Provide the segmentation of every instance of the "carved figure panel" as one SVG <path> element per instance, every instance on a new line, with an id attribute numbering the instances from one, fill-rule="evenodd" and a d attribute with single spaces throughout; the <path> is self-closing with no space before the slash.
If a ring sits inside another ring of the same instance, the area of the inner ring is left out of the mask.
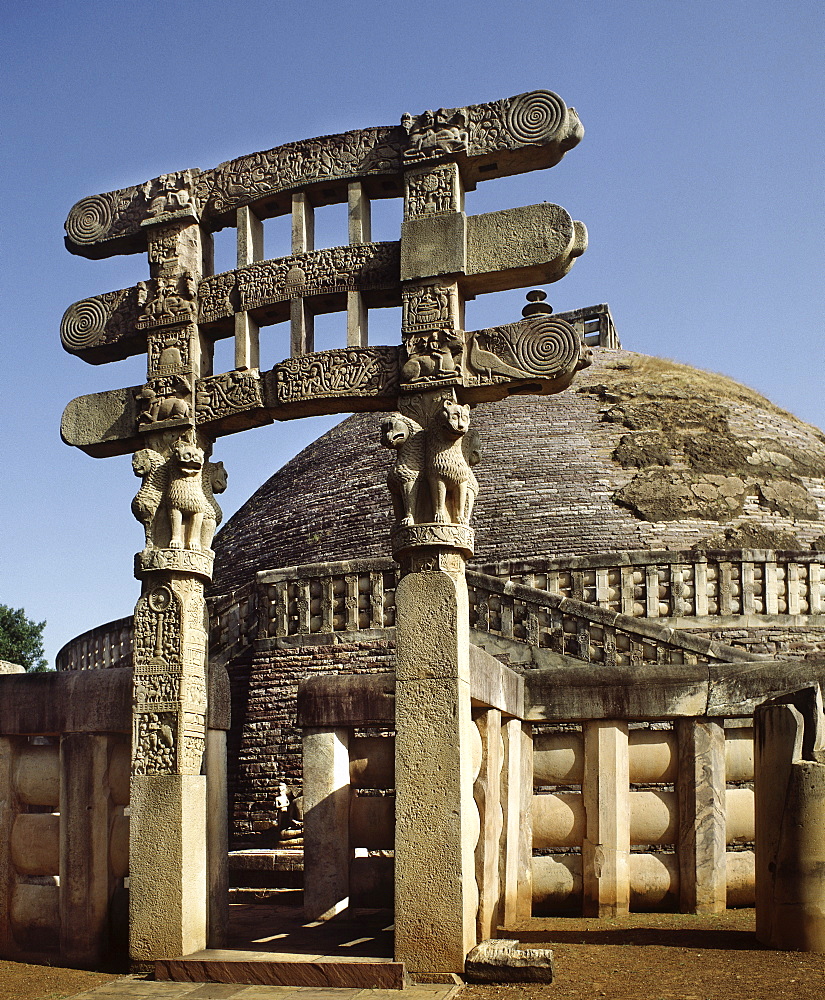
<path id="1" fill-rule="evenodd" d="M 424 467 L 425 453 L 425 436 L 422 427 L 414 420 L 397 412 L 388 415 L 381 421 L 381 444 L 396 451 L 395 464 L 388 473 L 387 484 L 391 493 L 396 521 L 397 525 L 406 526 L 416 523 L 419 488 Z"/>
<path id="2" fill-rule="evenodd" d="M 248 310 L 298 297 L 349 291 L 396 287 L 400 281 L 400 252 L 398 242 L 357 244 L 325 249 L 256 263 L 236 271 L 240 309 Z"/>
<path id="3" fill-rule="evenodd" d="M 231 317 L 239 306 L 236 292 L 238 280 L 238 272 L 230 271 L 204 278 L 199 284 L 198 293 L 199 323 L 211 323 L 223 318 Z"/>
<path id="4" fill-rule="evenodd" d="M 474 332 L 469 338 L 466 356 L 469 373 L 492 381 L 527 378 L 550 379 L 568 371 L 572 374 L 579 367 L 584 367 L 586 351 L 572 325 L 557 317 L 543 315 L 529 318 L 520 322 Z"/>
<path id="5" fill-rule="evenodd" d="M 198 380 L 195 399 L 198 423 L 216 420 L 251 409 L 264 406 L 262 385 L 259 373 L 251 371 L 233 371 Z"/>
<path id="6" fill-rule="evenodd" d="M 265 196 L 320 180 L 355 178 L 367 174 L 396 173 L 400 167 L 401 130 L 397 127 L 376 127 L 287 144 L 267 151 L 251 154 L 225 163 L 212 172 L 208 205 L 213 212 L 222 213 Z"/>
<path id="7" fill-rule="evenodd" d="M 227 488 L 227 475 L 222 463 L 206 462 L 203 451 L 188 434 L 175 441 L 169 459 L 152 449 L 142 449 L 134 454 L 133 471 L 144 480 L 132 504 L 132 512 L 143 525 L 145 533 L 144 556 L 156 549 L 170 549 L 193 550 L 196 554 L 210 549 L 216 528 L 222 519 L 222 512 L 214 496 Z M 144 561 L 143 569 L 165 567 Z"/>
<path id="8" fill-rule="evenodd" d="M 470 410 L 468 406 L 445 399 L 428 429 L 426 439 L 426 474 L 432 501 L 434 522 L 440 524 L 456 524 L 469 525 L 475 499 L 478 492 L 478 484 L 471 467 L 472 458 L 478 461 L 478 447 L 471 448 L 469 461 L 464 452 L 463 440 L 469 429 Z"/>
<path id="9" fill-rule="evenodd" d="M 453 324 L 456 312 L 455 290 L 453 285 L 434 283 L 430 284 L 406 286 L 402 293 L 402 331 L 407 332 L 431 329 Z"/>
<path id="10" fill-rule="evenodd" d="M 468 113 L 466 108 L 450 109 L 441 109 L 435 112 L 428 110 L 416 116 L 405 113 L 401 119 L 401 124 L 407 135 L 407 144 L 403 154 L 405 161 L 414 161 L 466 151 L 469 143 L 469 135 L 467 129 Z"/>
<path id="11" fill-rule="evenodd" d="M 173 665 L 180 667 L 182 643 L 180 600 L 171 588 L 164 584 L 150 589 L 138 602 L 134 617 L 133 652 L 135 674 L 155 668 L 168 669 Z"/>
<path id="12" fill-rule="evenodd" d="M 199 170 L 187 170 L 164 174 L 145 183 L 141 188 L 146 204 L 147 221 L 159 221 L 167 216 L 196 215 L 195 186 Z"/>
<path id="13" fill-rule="evenodd" d="M 197 281 L 189 271 L 178 275 L 162 275 L 149 282 L 139 282 L 137 286 L 137 300 L 139 311 L 136 321 L 137 329 L 150 329 L 154 327 L 195 321 L 197 316 Z"/>
<path id="14" fill-rule="evenodd" d="M 140 775 L 175 773 L 176 767 L 176 750 L 178 731 L 178 720 L 176 712 L 144 712 L 133 714 L 133 774 Z"/>
<path id="15" fill-rule="evenodd" d="M 459 179 L 456 164 L 443 164 L 429 169 L 406 172 L 405 177 L 405 220 L 422 216 L 459 211 L 461 207 L 459 193 Z"/>
<path id="16" fill-rule="evenodd" d="M 389 414 L 381 422 L 381 444 L 396 451 L 395 465 L 388 472 L 387 483 L 392 497 L 397 529 L 415 526 L 469 525 L 479 485 L 471 468 L 479 462 L 480 450 L 477 434 L 469 428 L 470 407 L 456 402 L 451 391 L 447 393 L 426 393 L 410 399 L 405 411 Z"/>
<path id="17" fill-rule="evenodd" d="M 278 404 L 330 397 L 369 396 L 388 396 L 398 392 L 398 349 L 390 347 L 371 348 L 352 348 L 333 350 L 287 359 L 273 369 Z"/>

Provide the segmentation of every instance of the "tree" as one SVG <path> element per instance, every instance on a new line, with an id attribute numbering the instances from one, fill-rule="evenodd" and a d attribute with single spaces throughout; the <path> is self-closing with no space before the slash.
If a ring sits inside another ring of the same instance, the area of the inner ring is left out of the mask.
<path id="1" fill-rule="evenodd" d="M 29 672 L 41 672 L 49 669 L 44 654 L 42 635 L 46 622 L 37 623 L 29 619 L 22 608 L 15 610 L 8 606 L 0 604 L 0 659 L 23 665 Z"/>

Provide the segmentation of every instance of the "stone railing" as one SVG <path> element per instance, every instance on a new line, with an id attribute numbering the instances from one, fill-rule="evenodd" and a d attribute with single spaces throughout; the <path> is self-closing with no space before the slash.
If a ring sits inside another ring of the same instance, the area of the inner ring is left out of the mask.
<path id="1" fill-rule="evenodd" d="M 753 658 L 749 653 L 659 624 L 633 618 L 593 605 L 484 574 L 468 571 L 467 577 L 470 605 L 470 626 L 477 631 L 520 641 L 580 660 L 611 666 L 636 665 L 647 663 L 696 664 L 702 662 L 710 663 Z"/>
<path id="2" fill-rule="evenodd" d="M 310 635 L 324 635 L 332 637 L 337 633 L 364 632 L 389 628 L 395 625 L 395 591 L 398 566 L 390 559 L 369 559 L 307 565 L 259 572 L 257 576 L 260 611 L 259 638 L 285 639 Z"/>
<path id="3" fill-rule="evenodd" d="M 56 657 L 56 670 L 61 671 L 132 667 L 132 617 L 129 616 L 97 627 L 81 634 L 68 642 L 61 648 Z"/>
<path id="4" fill-rule="evenodd" d="M 627 887 L 631 911 L 695 911 L 697 895 L 715 897 L 717 911 L 726 906 L 754 906 L 754 853 L 753 730 L 747 719 L 729 720 L 724 728 L 716 721 L 685 718 L 661 728 L 628 728 L 627 722 L 583 723 L 579 730 L 534 735 L 532 822 L 534 914 L 543 915 L 581 912 L 583 900 L 583 856 L 587 830 L 586 803 L 599 787 L 598 768 L 606 763 L 598 758 L 595 728 L 613 735 L 621 746 L 619 784 L 610 792 L 616 812 L 625 817 L 624 846 L 608 837 L 603 846 L 605 852 L 627 852 Z M 692 802 L 713 799 L 722 810 L 713 827 L 714 865 L 690 865 L 696 838 L 694 825 L 680 821 L 680 809 L 690 814 Z M 717 749 L 707 757 L 714 765 L 698 770 L 691 755 L 698 733 L 706 737 L 709 731 Z"/>
<path id="5" fill-rule="evenodd" d="M 586 645 L 590 659 L 611 662 L 615 638 L 617 663 L 656 659 L 655 645 L 639 635 L 661 636 L 662 626 L 696 629 L 704 617 L 719 626 L 766 625 L 770 617 L 794 622 L 820 616 L 825 625 L 825 558 L 822 553 L 755 551 L 680 552 L 631 552 L 554 560 L 540 559 L 482 564 L 471 594 L 473 627 L 579 656 Z M 223 662 L 257 638 L 300 642 L 305 635 L 333 638 L 339 634 L 387 629 L 395 625 L 394 593 L 397 580 L 397 565 L 389 558 L 319 563 L 260 572 L 253 583 L 210 601 L 212 655 Z M 131 618 L 125 618 L 86 632 L 66 644 L 57 655 L 57 670 L 81 670 L 131 665 Z M 584 627 L 581 607 L 566 617 L 545 598 L 547 594 L 637 620 L 633 639 L 611 625 L 600 635 L 601 620 Z M 498 585 L 481 583 L 481 576 L 524 588 L 524 593 L 511 589 L 506 597 Z"/>
<path id="6" fill-rule="evenodd" d="M 482 572 L 637 618 L 679 619 L 710 616 L 724 618 L 758 615 L 812 616 L 825 614 L 825 554 L 758 550 L 705 551 L 644 551 L 560 559 L 536 559 L 483 564 L 477 567 Z"/>
<path id="7" fill-rule="evenodd" d="M 601 304 L 569 311 L 558 313 L 555 315 L 571 324 L 587 346 L 598 347 L 609 349 L 620 349 L 621 345 L 615 327 L 609 305 Z"/>

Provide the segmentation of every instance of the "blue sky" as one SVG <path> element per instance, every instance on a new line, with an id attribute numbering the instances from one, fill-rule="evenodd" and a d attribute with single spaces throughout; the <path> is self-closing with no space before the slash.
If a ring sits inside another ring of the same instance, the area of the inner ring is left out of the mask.
<path id="1" fill-rule="evenodd" d="M 559 203 L 588 226 L 591 246 L 566 278 L 546 290 L 557 311 L 608 301 L 625 347 L 732 375 L 810 423 L 825 427 L 822 237 L 825 226 L 822 189 L 825 10 L 820 2 L 763 0 L 579 0 L 383 3 L 182 0 L 13 3 L 3 0 L 2 241 L 0 304 L 4 350 L 2 402 L 1 601 L 47 621 L 47 655 L 87 627 L 130 613 L 140 590 L 130 568 L 143 532 L 128 510 L 137 485 L 127 457 L 96 460 L 60 443 L 59 422 L 63 406 L 76 395 L 143 382 L 141 358 L 93 368 L 61 351 L 60 317 L 72 301 L 133 284 L 149 274 L 143 254 L 91 262 L 64 251 L 62 223 L 76 200 L 186 167 L 208 168 L 234 156 L 301 138 L 398 121 L 403 112 L 484 102 L 539 88 L 553 89 L 578 110 L 586 129 L 584 141 L 551 171 L 484 183 L 466 200 L 469 214 L 547 200 Z M 231 481 L 221 503 L 229 515 L 275 470 L 333 422 L 317 417 L 219 439 L 214 458 L 225 462 Z M 519 318 L 523 292 L 479 297 L 467 310 L 470 329 Z M 289 353 L 285 327 L 267 327 L 262 352 L 267 368 Z M 384 202 L 376 220 L 377 238 L 396 238 L 399 205 Z M 398 316 L 389 309 L 370 326 L 384 343 L 397 341 Z M 217 238 L 218 270 L 232 266 L 228 231 Z M 344 224 L 331 209 L 318 228 L 332 235 Z M 266 235 L 275 256 L 281 234 L 274 224 Z M 339 330 L 331 323 L 320 332 L 332 342 Z"/>

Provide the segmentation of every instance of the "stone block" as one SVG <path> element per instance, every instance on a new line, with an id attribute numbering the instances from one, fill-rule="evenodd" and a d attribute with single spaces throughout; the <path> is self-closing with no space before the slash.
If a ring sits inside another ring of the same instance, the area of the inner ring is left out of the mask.
<path id="1" fill-rule="evenodd" d="M 353 787 L 372 788 L 393 788 L 395 784 L 395 738 L 391 737 L 352 737 L 349 742 L 350 764 L 350 780 Z"/>
<path id="2" fill-rule="evenodd" d="M 676 788 L 679 806 L 678 853 L 680 869 L 680 909 L 684 912 L 711 913 L 722 912 L 726 907 L 726 873 L 724 730 L 718 721 L 682 719 L 676 723 L 679 763 L 679 772 Z"/>
<path id="3" fill-rule="evenodd" d="M 60 922 L 59 907 L 59 889 L 58 885 L 38 884 L 18 882 L 13 888 L 10 899 L 9 912 L 10 924 L 15 943 L 20 948 L 34 952 L 43 952 L 57 949 L 59 941 Z"/>
<path id="4" fill-rule="evenodd" d="M 677 797 L 675 792 L 659 790 L 631 791 L 629 795 L 630 815 L 630 844 L 635 845 L 670 845 L 676 842 L 678 830 L 678 820 Z"/>
<path id="5" fill-rule="evenodd" d="M 20 801 L 28 805 L 41 806 L 50 806 L 57 810 L 59 805 L 60 787 L 60 766 L 58 746 L 22 745 L 16 755 L 15 778 L 16 790 Z"/>
<path id="6" fill-rule="evenodd" d="M 401 224 L 401 280 L 406 281 L 451 274 L 463 274 L 466 269 L 468 220 L 462 211 L 408 220 Z"/>
<path id="7" fill-rule="evenodd" d="M 188 954 L 206 947 L 207 924 L 206 778 L 200 775 L 157 774 L 134 776 L 132 780 L 130 850 L 130 953 L 133 963 L 143 966 L 161 957 Z"/>
<path id="8" fill-rule="evenodd" d="M 470 645 L 470 684 L 471 698 L 476 706 L 492 707 L 507 715 L 522 719 L 524 715 L 524 681 L 523 677 L 503 664 L 485 650 L 475 645 Z"/>
<path id="9" fill-rule="evenodd" d="M 565 209 L 549 202 L 467 217 L 467 287 L 474 293 L 497 291 L 531 284 L 544 284 L 558 280 L 568 272 L 576 258 L 585 252 L 587 245 L 587 231 L 582 223 L 573 221 Z"/>
<path id="10" fill-rule="evenodd" d="M 583 746 L 583 737 L 575 733 L 551 733 L 536 736 L 534 742 L 533 781 L 536 786 L 560 784 L 581 784 L 584 765 Z"/>
<path id="11" fill-rule="evenodd" d="M 553 979 L 553 953 L 551 949 L 521 947 L 518 940 L 502 939 L 490 939 L 482 942 L 468 954 L 465 966 L 465 979 L 472 983 L 501 983 L 520 982 L 551 983 Z"/>
<path id="12" fill-rule="evenodd" d="M 60 856 L 61 891 L 60 896 L 61 931 L 61 955 L 71 963 L 92 967 L 106 955 L 108 950 L 108 929 L 110 829 L 109 736 L 81 733 L 62 735 L 60 745 L 61 789 Z"/>
<path id="13" fill-rule="evenodd" d="M 617 721 L 597 721 L 584 723 L 585 767 L 582 788 L 586 819 L 586 831 L 582 846 L 583 882 L 583 913 L 587 916 L 616 916 L 629 911 L 630 810 L 629 797 L 628 723 Z"/>
<path id="14" fill-rule="evenodd" d="M 581 912 L 583 883 L 582 874 L 582 855 L 538 855 L 532 858 L 533 911 L 536 916 L 543 916 L 564 913 Z"/>
<path id="15" fill-rule="evenodd" d="M 631 853 L 630 858 L 630 907 L 633 912 L 642 912 L 673 911 L 678 906 L 680 873 L 678 856 L 673 853 Z"/>
<path id="16" fill-rule="evenodd" d="M 365 796 L 353 795 L 351 799 L 349 825 L 350 844 L 352 848 L 365 848 L 369 850 L 392 850 L 394 846 L 395 812 L 395 796 Z"/>
<path id="17" fill-rule="evenodd" d="M 304 825 L 304 910 L 307 920 L 327 920 L 349 907 L 349 868 L 352 857 L 349 834 L 350 804 L 348 729 L 305 728 L 303 735 Z"/>
<path id="18" fill-rule="evenodd" d="M 18 813 L 11 828 L 10 848 L 11 860 L 18 873 L 28 876 L 37 876 L 58 875 L 60 871 L 59 834 L 60 826 L 60 816 L 55 813 Z"/>

